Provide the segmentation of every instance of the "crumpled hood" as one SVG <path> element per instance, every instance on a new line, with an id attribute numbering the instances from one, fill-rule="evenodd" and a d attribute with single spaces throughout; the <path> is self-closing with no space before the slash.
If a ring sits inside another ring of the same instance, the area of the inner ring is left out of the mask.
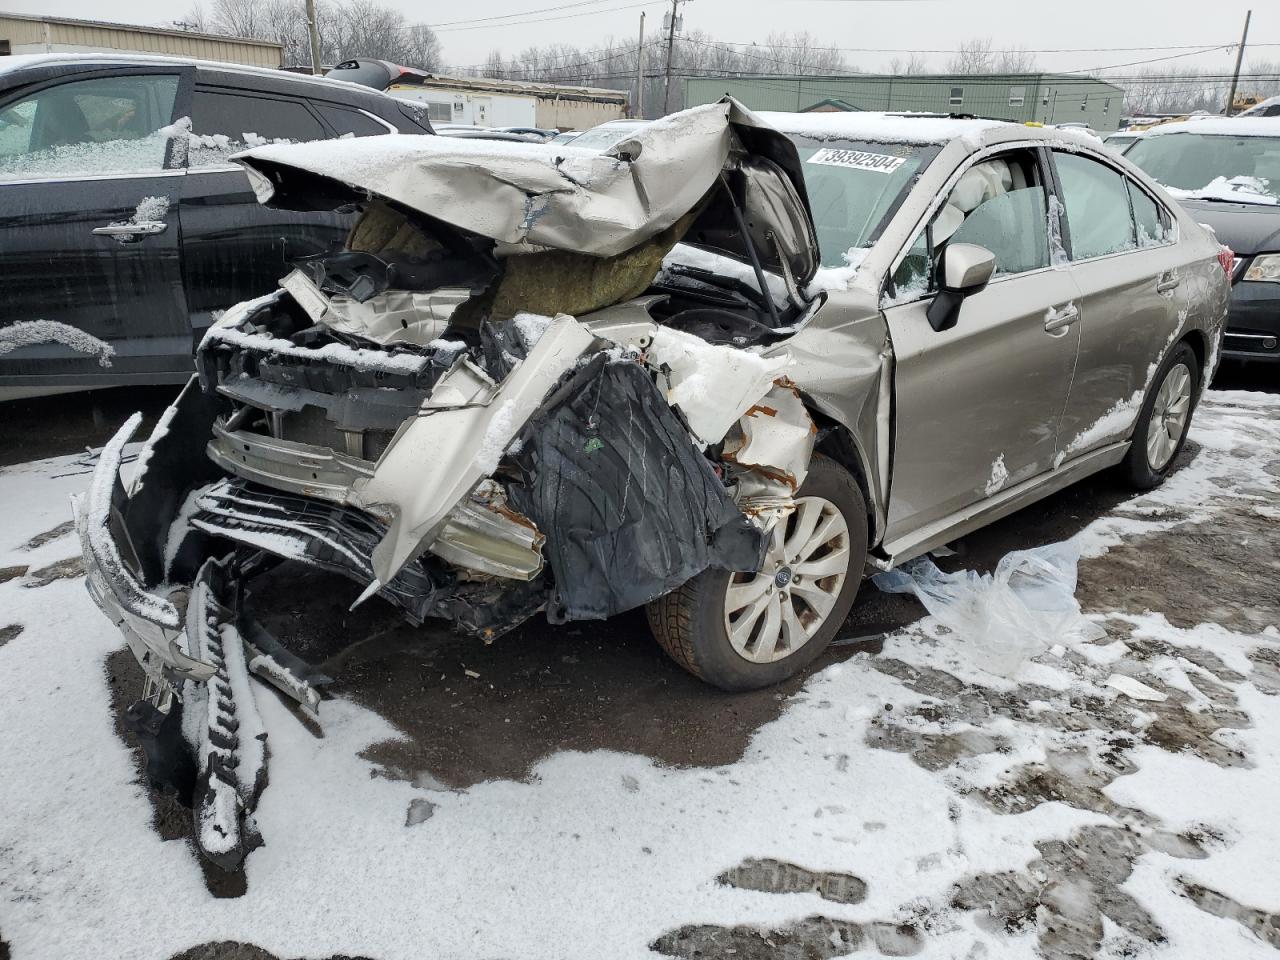
<path id="1" fill-rule="evenodd" d="M 260 147 L 234 157 L 246 168 L 259 202 L 284 209 L 329 209 L 361 198 L 380 197 L 501 243 L 551 248 L 608 257 L 627 252 L 672 225 L 699 203 L 720 175 L 736 143 L 777 164 L 786 172 L 808 216 L 807 199 L 796 151 L 787 138 L 729 98 L 717 103 L 696 107 L 652 123 L 602 155 L 559 146 L 414 135 L 395 135 Z"/>

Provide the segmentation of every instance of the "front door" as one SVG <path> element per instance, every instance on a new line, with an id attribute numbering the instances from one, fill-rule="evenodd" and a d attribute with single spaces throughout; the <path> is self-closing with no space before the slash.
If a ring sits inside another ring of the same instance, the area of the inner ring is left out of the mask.
<path id="1" fill-rule="evenodd" d="M 1047 175 L 1039 150 L 1017 150 L 982 159 L 961 175 L 944 204 L 895 272 L 896 300 L 908 301 L 885 308 L 895 356 L 894 400 L 895 435 L 886 542 L 907 541 L 948 525 L 956 513 L 1053 469 L 1060 418 L 1067 400 L 1079 339 L 1072 319 L 1079 295 L 1069 270 L 1052 262 L 1047 226 Z M 950 242 L 977 243 L 996 255 L 997 271 L 987 288 L 963 301 L 955 327 L 935 332 L 925 318 L 939 254 Z"/>
<path id="2" fill-rule="evenodd" d="M 1182 255 L 1173 240 L 1170 215 L 1137 184 L 1108 164 L 1080 153 L 1053 153 L 1066 220 L 1064 234 L 1076 280 L 1081 291 L 1080 360 L 1062 423 L 1062 456 L 1066 461 L 1129 436 L 1162 352 L 1178 329 Z"/>
<path id="3" fill-rule="evenodd" d="M 4 278 L 0 326 L 39 320 L 47 323 L 22 328 L 0 346 L 0 399 L 106 385 L 181 381 L 191 373 L 190 344 L 180 266 L 180 232 L 177 214 L 183 175 L 168 126 L 173 121 L 183 70 L 101 69 L 29 89 L 0 105 L 0 275 Z"/>

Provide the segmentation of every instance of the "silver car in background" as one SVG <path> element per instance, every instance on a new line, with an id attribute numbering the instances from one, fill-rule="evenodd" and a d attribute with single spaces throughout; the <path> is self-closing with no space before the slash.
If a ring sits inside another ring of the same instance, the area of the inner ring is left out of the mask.
<path id="1" fill-rule="evenodd" d="M 262 202 L 294 209 L 359 204 L 363 211 L 343 252 L 310 262 L 281 281 L 281 291 L 227 311 L 197 351 L 198 374 L 154 431 L 127 491 L 117 473 L 135 418 L 107 447 L 78 515 L 92 595 L 124 633 L 150 680 L 134 724 L 157 745 L 172 739 L 178 703 L 208 713 L 197 811 L 202 847 L 223 864 L 240 857 L 260 775 L 245 766 L 233 733 L 251 672 L 315 710 L 322 678 L 278 644 L 242 606 L 246 582 L 283 558 L 343 573 L 417 622 L 432 616 L 490 641 L 540 611 L 554 622 L 597 619 L 645 606 L 657 640 L 678 664 L 725 690 L 755 689 L 794 674 L 822 652 L 847 616 L 866 572 L 891 568 L 1110 466 L 1144 489 L 1168 474 L 1220 353 L 1231 255 L 1144 174 L 1088 135 L 999 122 L 866 114 L 751 114 L 729 99 L 636 128 L 600 154 L 550 145 L 420 138 L 260 148 L 240 157 Z"/>

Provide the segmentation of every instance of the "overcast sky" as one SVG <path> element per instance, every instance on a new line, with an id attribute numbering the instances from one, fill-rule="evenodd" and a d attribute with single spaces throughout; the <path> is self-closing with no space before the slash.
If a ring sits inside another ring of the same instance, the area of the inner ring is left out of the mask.
<path id="1" fill-rule="evenodd" d="M 996 48 L 1023 46 L 1036 50 L 1075 48 L 1166 48 L 1148 50 L 1122 49 L 1037 53 L 1040 68 L 1054 70 L 1090 68 L 1175 56 L 1154 66 L 1194 66 L 1230 72 L 1234 55 L 1224 50 L 1201 54 L 1174 47 L 1237 43 L 1247 8 L 1254 7 L 1247 61 L 1280 60 L 1280 5 L 1247 0 L 1164 0 L 1159 4 L 1129 0 L 1057 0 L 839 0 L 689 0 L 681 6 L 686 29 L 703 29 L 724 42 L 763 42 L 771 31 L 811 31 L 828 45 L 846 48 L 949 50 L 966 38 L 991 37 Z M 415 0 L 383 0 L 416 20 L 436 27 L 450 65 L 478 64 L 495 48 L 510 54 L 527 45 L 562 41 L 585 46 L 608 38 L 635 40 L 641 11 L 647 12 L 646 36 L 651 39 L 660 28 L 664 2 L 640 4 L 640 0 L 503 0 L 470 4 Z M 125 0 L 108 8 L 98 0 L 0 0 L 0 6 L 15 12 L 158 24 L 178 18 L 190 8 L 190 0 Z M 893 52 L 846 52 L 850 62 L 868 70 L 886 69 Z M 931 64 L 941 71 L 947 53 L 929 54 Z M 509 21 L 474 22 L 507 14 L 524 14 Z"/>

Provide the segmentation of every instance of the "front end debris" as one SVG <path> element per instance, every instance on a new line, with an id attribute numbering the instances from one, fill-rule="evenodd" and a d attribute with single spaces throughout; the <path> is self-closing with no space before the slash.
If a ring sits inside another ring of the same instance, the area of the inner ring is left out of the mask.
<path id="1" fill-rule="evenodd" d="M 250 677 L 269 684 L 315 719 L 329 678 L 285 649 L 252 615 L 253 580 L 283 562 L 342 575 L 416 624 L 436 618 L 489 643 L 540 611 L 552 622 L 605 618 L 655 600 L 709 568 L 754 574 L 804 477 L 818 434 L 804 395 L 789 379 L 788 337 L 811 321 L 822 304 L 798 296 L 816 267 L 801 178 L 790 143 L 736 107 L 721 104 L 654 127 L 609 156 L 570 162 L 550 150 L 521 150 L 486 169 L 447 144 L 408 145 L 418 180 L 406 180 L 393 167 L 340 172 L 327 151 L 363 151 L 361 144 L 253 152 L 244 158 L 262 197 L 284 205 L 360 202 L 363 211 L 342 252 L 299 264 L 275 293 L 232 307 L 207 333 L 196 354 L 196 372 L 142 448 L 131 483 L 121 480 L 123 453 L 141 421 L 136 414 L 104 448 L 89 490 L 75 507 L 92 597 L 121 631 L 147 678 L 129 721 L 147 749 L 149 779 L 192 804 L 199 848 L 217 865 L 233 869 L 260 840 L 251 813 L 266 782 L 267 742 Z M 759 285 L 663 261 L 678 242 L 691 240 L 752 265 Z M 790 300 L 776 300 L 762 270 L 783 274 Z M 521 186 L 519 218 L 503 207 L 513 183 Z M 658 192 L 660 178 L 680 172 L 681 190 Z M 508 185 L 484 194 L 494 169 Z"/>

